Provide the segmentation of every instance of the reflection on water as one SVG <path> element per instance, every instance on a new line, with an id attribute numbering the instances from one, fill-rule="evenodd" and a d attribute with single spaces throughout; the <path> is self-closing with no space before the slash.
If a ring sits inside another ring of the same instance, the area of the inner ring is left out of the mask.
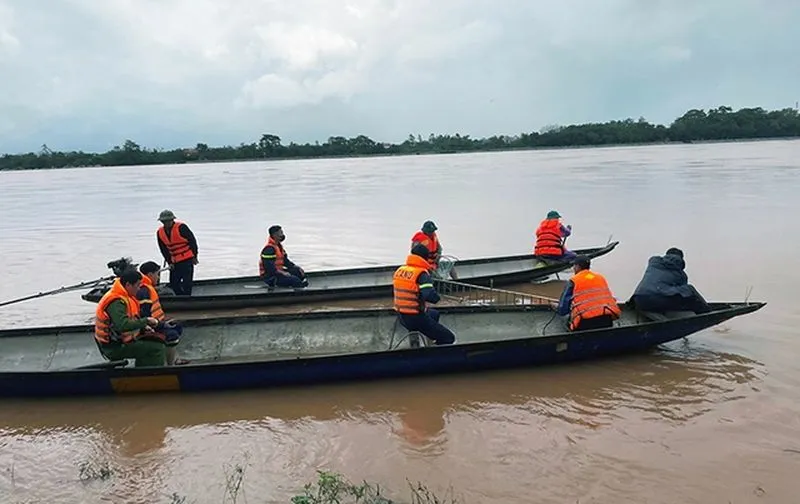
<path id="1" fill-rule="evenodd" d="M 4 444 L 0 467 L 14 466 L 16 492 L 26 497 L 61 495 L 137 495 L 142 503 L 168 488 L 178 488 L 201 503 L 203 495 L 218 495 L 224 474 L 223 464 L 246 464 L 260 479 L 247 481 L 250 494 L 269 492 L 277 497 L 297 487 L 297 477 L 311 478 L 308 467 L 342 468 L 362 478 L 358 468 L 371 475 L 384 464 L 412 464 L 413 459 L 433 470 L 462 456 L 471 461 L 500 457 L 507 464 L 525 464 L 550 458 L 556 431 L 570 444 L 580 443 L 592 436 L 616 438 L 618 425 L 678 426 L 713 413 L 713 404 L 742 398 L 744 388 L 764 378 L 763 365 L 746 357 L 677 345 L 650 355 L 604 361 L 582 365 L 466 376 L 447 376 L 437 380 L 411 379 L 364 384 L 358 387 L 329 386 L 280 391 L 241 392 L 203 395 L 172 395 L 154 400 L 150 397 L 40 401 L 16 400 L 4 403 L 0 431 Z M 96 468 L 107 463 L 115 473 L 106 481 L 80 482 L 78 466 L 90 460 Z M 56 473 L 41 483 L 35 476 L 42 463 Z M 406 467 L 427 481 L 431 475 Z M 389 478 L 402 486 L 403 478 Z"/>
<path id="2" fill-rule="evenodd" d="M 10 172 L 0 172 L 0 247 L 4 268 L 0 301 L 107 275 L 106 262 L 124 255 L 142 261 L 158 257 L 155 236 L 157 213 L 168 207 L 193 228 L 201 246 L 197 278 L 253 274 L 268 225 L 283 224 L 290 256 L 308 270 L 401 262 L 412 234 L 426 219 L 436 220 L 446 253 L 462 258 L 530 252 L 536 225 L 549 208 L 558 208 L 575 232 L 566 245 L 575 248 L 603 245 L 611 234 L 621 245 L 594 263 L 619 299 L 628 299 L 650 257 L 676 245 L 685 250 L 690 280 L 711 300 L 739 301 L 753 285 L 752 299 L 768 301 L 765 309 L 647 355 L 531 370 L 298 389 L 216 394 L 0 402 L 0 502 L 169 502 L 173 493 L 199 504 L 223 502 L 225 471 L 238 464 L 246 469 L 244 488 L 248 502 L 282 502 L 323 467 L 402 490 L 406 479 L 429 482 L 437 490 L 451 485 L 471 503 L 647 502 L 651 503 L 794 502 L 800 461 L 800 382 L 797 329 L 800 313 L 794 286 L 800 281 L 794 263 L 800 229 L 791 217 L 800 214 L 800 141 L 562 150 L 411 157 Z M 0 327 L 90 322 L 94 308 L 76 292 L 0 307 Z M 389 298 L 287 309 L 353 308 L 388 305 Z M 557 298 L 564 281 L 542 284 L 510 287 Z M 117 188 L 145 188 L 134 198 L 119 198 Z M 80 480 L 107 467 L 112 477 Z M 180 187 L 184 196 L 177 201 L 166 188 Z M 143 181 L 155 179 L 165 191 L 154 191 Z M 284 194 L 269 190 L 279 184 L 293 187 Z M 287 311 L 267 308 L 241 312 Z"/>

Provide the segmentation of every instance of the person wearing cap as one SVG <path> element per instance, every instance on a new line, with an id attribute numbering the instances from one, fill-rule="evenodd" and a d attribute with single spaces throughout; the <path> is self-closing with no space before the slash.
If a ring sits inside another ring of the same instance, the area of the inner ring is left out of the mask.
<path id="1" fill-rule="evenodd" d="M 604 276 L 590 269 L 590 261 L 588 257 L 581 255 L 575 257 L 573 268 L 574 274 L 566 283 L 557 307 L 557 313 L 562 316 L 568 316 L 568 329 L 572 331 L 606 328 L 612 327 L 614 321 L 620 317 L 621 310 L 608 285 Z"/>
<path id="2" fill-rule="evenodd" d="M 176 295 L 191 295 L 193 282 L 194 267 L 198 262 L 198 247 L 196 239 L 189 227 L 184 222 L 176 220 L 174 213 L 170 210 L 163 210 L 157 219 L 162 223 L 156 234 L 158 246 L 166 264 L 170 265 L 169 285 Z"/>
<path id="3" fill-rule="evenodd" d="M 663 256 L 656 256 L 650 257 L 645 271 L 631 298 L 632 304 L 641 310 L 662 313 L 669 311 L 691 311 L 697 314 L 710 312 L 711 308 L 695 287 L 688 283 L 688 277 L 685 271 L 684 251 L 674 247 L 670 247 Z"/>
<path id="4" fill-rule="evenodd" d="M 423 245 L 429 252 L 428 264 L 431 270 L 437 269 L 439 261 L 441 257 L 442 248 L 436 232 L 438 228 L 433 221 L 427 219 L 423 224 L 420 230 L 413 235 L 411 246 L 412 248 L 418 245 Z"/>
<path id="5" fill-rule="evenodd" d="M 110 290 L 105 293 L 98 303 L 95 313 L 94 337 L 99 350 L 103 356 L 110 360 L 133 359 L 135 367 L 150 366 L 163 366 L 165 362 L 165 349 L 163 340 L 153 329 L 159 323 L 155 317 L 141 317 L 140 308 L 136 295 L 141 285 L 141 274 L 132 266 L 121 272 L 120 276 L 116 278 Z"/>
<path id="6" fill-rule="evenodd" d="M 268 230 L 268 239 L 261 252 L 259 262 L 259 275 L 269 288 L 280 287 L 303 288 L 308 286 L 308 280 L 303 269 L 290 260 L 282 244 L 286 237 L 280 225 L 273 225 Z"/>
<path id="7" fill-rule="evenodd" d="M 178 359 L 176 349 L 183 331 L 183 326 L 171 319 L 168 320 L 161 304 L 159 295 L 155 287 L 159 284 L 161 268 L 155 261 L 148 261 L 139 266 L 139 271 L 142 276 L 141 286 L 137 292 L 137 299 L 139 303 L 141 317 L 152 317 L 159 321 L 154 331 L 163 336 L 166 349 L 166 365 L 186 365 L 189 361 L 182 359 Z"/>
<path id="8" fill-rule="evenodd" d="M 428 338 L 434 341 L 436 345 L 455 344 L 455 335 L 451 330 L 439 322 L 440 315 L 437 309 L 426 308 L 426 303 L 436 304 L 441 299 L 433 285 L 431 276 L 428 271 L 429 265 L 428 261 L 429 251 L 424 245 L 418 244 L 413 247 L 404 264 L 397 269 L 393 275 L 393 292 L 394 300 L 393 305 L 401 325 L 410 331 L 418 331 Z"/>
<path id="9" fill-rule="evenodd" d="M 545 218 L 540 223 L 535 233 L 536 239 L 534 249 L 534 255 L 547 258 L 562 259 L 567 261 L 572 260 L 576 257 L 576 253 L 565 248 L 564 243 L 571 234 L 572 229 L 571 225 L 564 226 L 561 222 L 561 216 L 557 210 L 550 210 Z"/>

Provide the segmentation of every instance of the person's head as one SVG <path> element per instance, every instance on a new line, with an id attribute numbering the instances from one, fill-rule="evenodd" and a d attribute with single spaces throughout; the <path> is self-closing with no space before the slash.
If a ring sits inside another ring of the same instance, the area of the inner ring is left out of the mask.
<path id="1" fill-rule="evenodd" d="M 174 223 L 175 217 L 174 213 L 170 209 L 166 209 L 161 211 L 158 218 L 159 221 L 166 226 L 170 226 Z"/>
<path id="2" fill-rule="evenodd" d="M 581 271 L 590 269 L 590 259 L 586 256 L 582 255 L 578 255 L 575 259 L 573 265 L 573 270 L 576 274 Z"/>
<path id="3" fill-rule="evenodd" d="M 557 219 L 561 218 L 561 216 L 558 211 L 554 210 L 550 210 L 547 214 L 547 219 Z"/>
<path id="4" fill-rule="evenodd" d="M 141 285 L 141 275 L 135 268 L 129 268 L 120 275 L 120 282 L 122 286 L 131 297 L 135 297 Z"/>
<path id="5" fill-rule="evenodd" d="M 667 250 L 665 255 L 674 255 L 679 257 L 682 259 L 684 258 L 684 254 L 682 250 L 678 248 L 674 247 L 672 247 Z"/>
<path id="6" fill-rule="evenodd" d="M 160 266 L 156 262 L 152 261 L 148 261 L 140 265 L 139 270 L 141 274 L 148 277 L 154 285 L 158 284 L 160 280 Z"/>
<path id="7" fill-rule="evenodd" d="M 418 256 L 426 260 L 429 258 L 429 252 L 428 248 L 421 244 L 418 244 L 411 248 L 411 254 Z"/>
<path id="8" fill-rule="evenodd" d="M 285 235 L 281 226 L 279 225 L 273 225 L 269 227 L 268 232 L 269 236 L 278 242 L 281 242 L 285 240 Z"/>
<path id="9" fill-rule="evenodd" d="M 426 220 L 423 224 L 421 228 L 422 232 L 426 234 L 431 235 L 438 229 L 434 222 L 430 220 Z"/>

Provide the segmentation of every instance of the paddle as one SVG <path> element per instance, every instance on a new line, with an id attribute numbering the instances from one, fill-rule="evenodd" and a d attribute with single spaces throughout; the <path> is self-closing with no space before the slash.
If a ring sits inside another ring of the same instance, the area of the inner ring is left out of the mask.
<path id="1" fill-rule="evenodd" d="M 0 303 L 0 306 L 4 306 L 24 301 L 61 293 L 82 288 L 84 287 L 91 286 L 104 281 L 113 280 L 117 275 L 111 275 L 113 276 L 103 277 L 96 280 L 83 282 L 74 285 L 61 287 L 53 290 L 30 295 Z"/>

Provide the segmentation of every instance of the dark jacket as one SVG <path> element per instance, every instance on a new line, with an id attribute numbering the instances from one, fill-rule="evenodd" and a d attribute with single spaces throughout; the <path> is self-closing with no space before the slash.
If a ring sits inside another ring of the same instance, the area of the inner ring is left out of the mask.
<path id="1" fill-rule="evenodd" d="M 671 254 L 662 256 L 654 256 L 649 259 L 647 268 L 641 280 L 633 293 L 633 297 L 642 296 L 670 296 L 679 295 L 686 298 L 694 296 L 694 290 L 688 285 L 688 278 L 685 272 L 685 262 L 680 256 Z"/>

